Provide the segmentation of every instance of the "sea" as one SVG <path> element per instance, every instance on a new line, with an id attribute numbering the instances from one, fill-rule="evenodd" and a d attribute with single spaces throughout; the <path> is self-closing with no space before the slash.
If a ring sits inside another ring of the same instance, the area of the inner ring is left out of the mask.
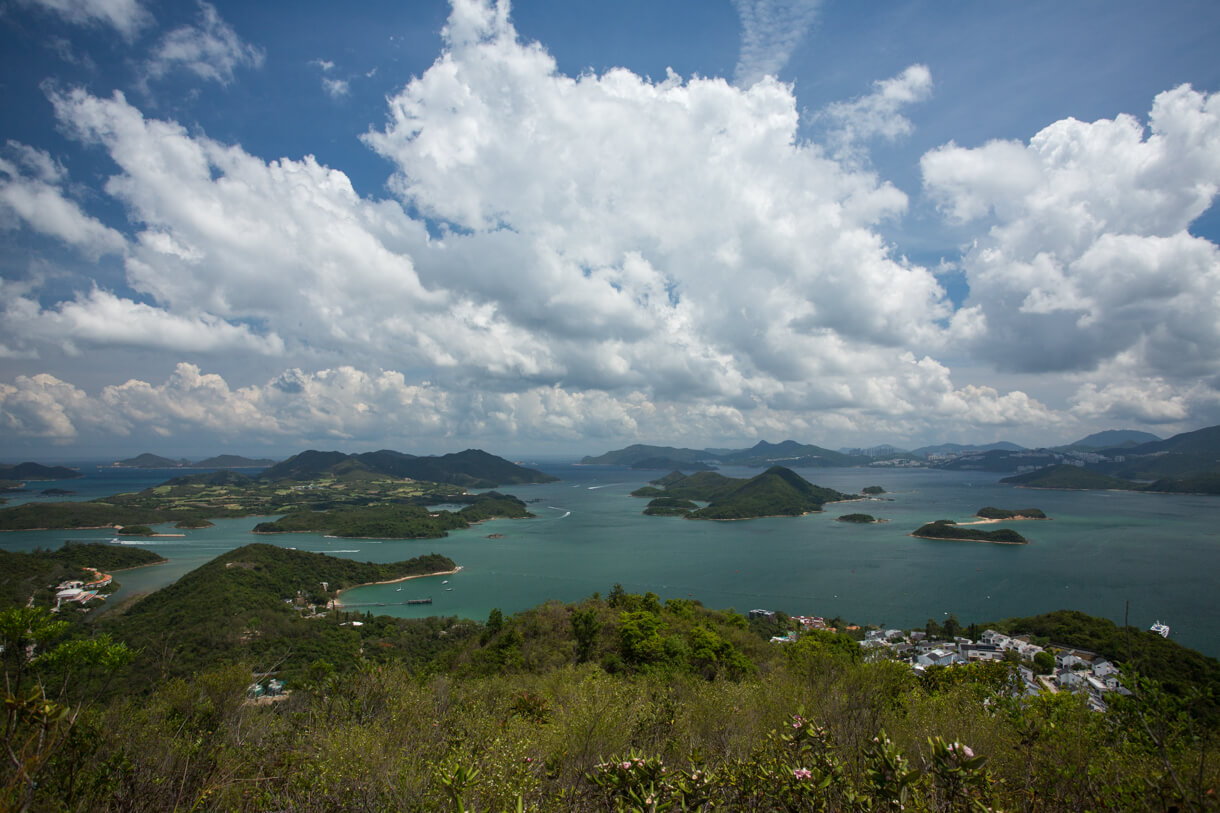
<path id="1" fill-rule="evenodd" d="M 825 512 L 798 517 L 717 522 L 643 516 L 645 501 L 629 493 L 664 473 L 552 460 L 526 464 L 560 478 L 559 482 L 501 488 L 527 501 L 536 518 L 488 521 L 438 540 L 343 540 L 316 534 L 254 536 L 250 529 L 267 517 L 219 520 L 212 528 L 182 531 L 163 525 L 155 530 L 184 536 L 120 541 L 156 550 L 168 563 L 115 573 L 121 587 L 109 604 L 168 585 L 187 572 L 235 548 L 256 541 L 366 561 L 397 561 L 436 551 L 462 566 L 459 574 L 350 589 L 342 598 L 350 608 L 403 617 L 438 615 L 484 620 L 494 607 L 511 614 L 548 601 L 573 602 L 618 585 L 631 592 L 652 591 L 662 598 L 693 598 L 712 608 L 779 610 L 894 628 L 922 627 L 929 619 L 942 622 L 952 613 L 965 625 L 1068 608 L 1145 628 L 1157 621 L 1170 625 L 1171 639 L 1215 658 L 1220 655 L 1220 497 L 1103 491 L 1074 492 L 1015 488 L 998 482 L 1003 475 L 973 471 L 863 468 L 796 470 L 815 484 L 854 494 L 873 484 L 887 491 L 876 500 L 827 504 Z M 84 463 L 81 479 L 29 484 L 30 491 L 5 494 L 10 506 L 30 500 L 87 499 L 154 486 L 184 471 L 118 469 Z M 1028 546 L 918 539 L 909 535 L 922 524 L 942 518 L 966 522 L 983 506 L 1042 509 L 1051 519 L 988 524 L 982 529 L 1013 528 L 1030 540 Z M 66 540 L 109 541 L 111 530 L 0 532 L 0 549 L 23 551 L 57 547 Z M 885 521 L 864 526 L 835 521 L 846 513 L 867 513 Z M 759 470 L 723 468 L 726 476 L 751 477 Z M 71 497 L 42 496 L 47 487 L 75 491 Z M 407 605 L 406 600 L 432 598 L 429 605 Z"/>

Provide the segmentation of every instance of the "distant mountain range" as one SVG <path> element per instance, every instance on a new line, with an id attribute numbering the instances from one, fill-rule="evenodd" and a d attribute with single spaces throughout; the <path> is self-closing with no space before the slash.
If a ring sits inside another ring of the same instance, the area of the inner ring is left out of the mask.
<path id="1" fill-rule="evenodd" d="M 659 470 L 685 469 L 689 471 L 706 470 L 709 465 L 730 465 L 763 468 L 778 465 L 793 467 L 837 467 L 867 465 L 872 459 L 861 455 L 850 455 L 817 446 L 787 440 L 777 444 L 761 441 L 751 448 L 737 450 L 715 449 L 696 450 L 692 449 L 638 444 L 596 456 L 586 456 L 580 463 L 588 465 L 621 465 L 639 469 L 652 468 Z"/>
<path id="2" fill-rule="evenodd" d="M 76 478 L 83 476 L 77 470 L 61 466 L 51 467 L 32 462 L 26 462 L 16 465 L 10 465 L 0 464 L 0 480 L 19 481 L 46 481 Z"/>
<path id="3" fill-rule="evenodd" d="M 436 456 L 417 456 L 389 450 L 356 454 L 308 450 L 268 468 L 258 475 L 261 480 L 310 480 L 327 473 L 349 478 L 374 475 L 382 475 L 458 485 L 468 488 L 492 488 L 503 485 L 551 482 L 557 478 L 476 449 L 469 449 L 462 452 Z"/>
<path id="4" fill-rule="evenodd" d="M 763 441 L 748 449 L 692 449 L 638 444 L 598 456 L 585 457 L 581 463 L 621 465 L 692 472 L 721 464 L 761 468 L 779 465 L 798 468 L 883 465 L 918 466 L 950 470 L 974 470 L 1019 475 L 1052 469 L 1056 472 L 1043 487 L 1061 487 L 1049 483 L 1075 483 L 1064 487 L 1123 487 L 1163 492 L 1220 494 L 1220 425 L 1173 436 L 1163 440 L 1152 434 L 1136 430 L 1109 430 L 1092 434 L 1066 446 L 1029 449 L 1007 442 L 978 445 L 946 443 L 906 452 L 888 445 L 862 449 L 831 450 L 790 440 L 775 444 Z M 1097 475 L 1089 478 L 1082 471 Z"/>
<path id="5" fill-rule="evenodd" d="M 228 454 L 211 457 L 195 462 L 183 458 L 175 460 L 149 453 L 144 453 L 135 457 L 113 462 L 112 466 L 118 468 L 135 468 L 156 469 L 179 468 L 259 468 L 273 465 L 276 461 L 271 459 L 252 459 L 241 456 Z"/>

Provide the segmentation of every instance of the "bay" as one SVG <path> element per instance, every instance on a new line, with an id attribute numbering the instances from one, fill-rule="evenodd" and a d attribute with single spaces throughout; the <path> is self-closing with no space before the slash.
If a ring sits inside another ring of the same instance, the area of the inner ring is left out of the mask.
<path id="1" fill-rule="evenodd" d="M 257 541 L 370 561 L 394 561 L 432 552 L 447 554 L 464 568 L 458 574 L 346 591 L 342 600 L 353 608 L 400 616 L 455 615 L 484 620 L 493 607 L 511 614 L 548 600 L 575 601 L 620 583 L 631 592 L 653 591 L 663 598 L 692 597 L 713 608 L 774 609 L 896 627 L 913 627 L 954 614 L 965 624 L 1070 608 L 1131 624 L 1145 628 L 1158 619 L 1172 626 L 1172 639 L 1214 657 L 1220 654 L 1220 605 L 1214 600 L 1220 563 L 1220 498 L 1205 496 L 1019 489 L 999 484 L 999 474 L 892 469 L 799 469 L 809 481 L 850 493 L 875 484 L 888 491 L 881 499 L 828 505 L 825 512 L 802 517 L 713 522 L 642 516 L 645 501 L 628 494 L 660 473 L 556 462 L 535 466 L 561 478 L 560 482 L 502 489 L 529 501 L 536 520 L 492 520 L 442 539 L 390 541 L 331 539 L 321 535 L 253 536 L 249 530 L 265 517 L 218 521 L 213 528 L 185 531 L 182 538 L 146 540 L 170 563 L 117 574 L 122 589 L 111 601 L 157 588 L 234 547 Z M 944 518 L 967 522 L 978 508 L 989 505 L 1004 508 L 1041 507 L 1052 520 L 999 523 L 986 529 L 1011 527 L 1031 540 L 1026 546 L 914 539 L 908 534 L 925 522 Z M 84 478 L 53 484 L 91 497 L 160 483 L 174 472 L 89 473 Z M 0 533 L 0 547 L 14 551 L 57 546 L 65 539 L 106 540 L 114 535 L 106 531 Z M 865 512 L 888 521 L 867 526 L 836 522 L 837 515 Z M 405 606 L 406 598 L 432 598 L 432 605 Z M 725 469 L 728 476 L 753 476 L 759 470 Z"/>

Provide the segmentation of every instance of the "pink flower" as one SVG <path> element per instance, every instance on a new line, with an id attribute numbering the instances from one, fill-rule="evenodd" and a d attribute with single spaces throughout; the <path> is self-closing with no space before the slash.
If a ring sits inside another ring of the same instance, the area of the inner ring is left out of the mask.
<path id="1" fill-rule="evenodd" d="M 794 777 L 799 780 L 809 779 L 813 773 L 808 769 L 802 768 L 798 768 L 793 770 Z"/>
<path id="2" fill-rule="evenodd" d="M 625 771 L 631 769 L 631 762 L 625 761 L 620 764 L 620 768 Z"/>

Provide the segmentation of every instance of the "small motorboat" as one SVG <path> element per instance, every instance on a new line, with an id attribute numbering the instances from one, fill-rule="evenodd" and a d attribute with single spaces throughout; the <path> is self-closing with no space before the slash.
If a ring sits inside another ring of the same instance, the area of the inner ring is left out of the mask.
<path id="1" fill-rule="evenodd" d="M 1162 624 L 1159 620 L 1150 627 L 1150 631 L 1158 634 L 1165 638 L 1168 638 L 1170 633 L 1170 629 L 1168 625 Z"/>

